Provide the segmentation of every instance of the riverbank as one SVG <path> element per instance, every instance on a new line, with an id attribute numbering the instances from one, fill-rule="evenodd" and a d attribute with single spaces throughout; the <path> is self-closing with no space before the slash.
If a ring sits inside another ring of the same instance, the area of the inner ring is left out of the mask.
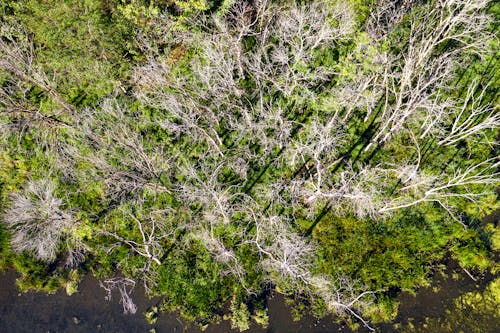
<path id="1" fill-rule="evenodd" d="M 143 314 L 148 308 L 158 302 L 158 298 L 148 299 L 142 288 L 138 287 L 132 295 L 138 311 L 133 315 L 124 315 L 122 306 L 118 302 L 118 295 L 114 294 L 111 302 L 105 301 L 105 291 L 99 287 L 98 281 L 88 274 L 79 285 L 78 292 L 71 296 L 67 295 L 64 290 L 60 290 L 51 296 L 41 292 L 30 292 L 19 294 L 15 286 L 15 281 L 17 274 L 12 270 L 0 274 L 0 332 L 16 333 L 30 332 L 147 332 L 154 328 L 158 332 L 174 332 L 197 333 L 203 332 L 196 327 L 187 325 L 177 318 L 175 314 L 161 313 L 155 325 L 149 325 L 146 321 Z M 331 317 L 320 320 L 308 316 L 299 322 L 293 322 L 289 308 L 285 305 L 282 297 L 276 296 L 268 300 L 270 324 L 267 330 L 254 326 L 247 332 L 252 333 L 270 332 L 279 333 L 298 333 L 302 332 L 323 333 L 335 331 L 350 332 L 346 327 L 333 323 Z M 204 332 L 208 333 L 237 332 L 231 330 L 228 321 L 215 325 L 210 325 Z"/>
<path id="2" fill-rule="evenodd" d="M 37 292 L 19 294 L 15 286 L 16 273 L 12 270 L 0 274 L 0 332 L 147 332 L 154 328 L 158 332 L 175 332 L 198 333 L 202 332 L 196 327 L 187 325 L 177 318 L 175 314 L 161 313 L 154 326 L 147 323 L 143 314 L 149 307 L 159 302 L 158 298 L 148 299 L 140 286 L 132 295 L 138 309 L 135 315 L 124 315 L 122 307 L 118 302 L 118 295 L 113 295 L 112 302 L 105 301 L 105 291 L 99 287 L 98 281 L 90 275 L 86 276 L 79 285 L 78 292 L 69 297 L 62 289 L 53 295 Z M 451 261 L 447 263 L 447 278 L 436 275 L 431 287 L 419 289 L 415 297 L 405 292 L 399 295 L 400 304 L 398 316 L 393 323 L 374 325 L 381 332 L 405 332 L 410 327 L 415 327 L 424 333 L 426 322 L 440 318 L 445 318 L 454 301 L 468 292 L 482 292 L 491 280 L 491 276 L 477 277 L 479 281 L 474 281 L 469 277 L 456 265 Z M 349 328 L 335 323 L 332 317 L 327 317 L 320 320 L 308 316 L 297 322 L 292 321 L 290 310 L 285 304 L 283 298 L 278 295 L 268 299 L 270 326 L 266 329 L 253 326 L 247 333 L 303 333 L 352 332 Z M 228 321 L 215 325 L 210 325 L 205 333 L 237 332 L 230 329 Z M 493 317 L 476 319 L 490 321 L 488 327 L 498 327 L 495 322 L 497 319 Z M 459 328 L 450 322 L 450 333 Z M 368 332 L 363 327 L 356 332 Z"/>

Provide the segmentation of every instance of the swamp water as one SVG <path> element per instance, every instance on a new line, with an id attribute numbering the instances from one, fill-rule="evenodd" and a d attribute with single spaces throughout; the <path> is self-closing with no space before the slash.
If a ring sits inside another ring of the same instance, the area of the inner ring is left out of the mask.
<path id="1" fill-rule="evenodd" d="M 186 325 L 173 314 L 161 313 L 154 326 L 147 323 L 143 314 L 149 307 L 156 304 L 160 299 L 148 299 L 141 288 L 137 288 L 132 295 L 138 309 L 135 315 L 124 315 L 122 307 L 118 302 L 118 295 L 114 294 L 112 301 L 104 301 L 105 291 L 99 287 L 98 280 L 88 275 L 79 285 L 78 292 L 71 296 L 67 296 L 64 290 L 60 290 L 55 294 L 51 295 L 35 292 L 19 294 L 15 286 L 16 273 L 12 270 L 0 274 L 0 333 L 45 332 L 147 332 L 153 328 L 159 332 L 183 332 L 190 333 L 201 332 L 198 328 Z M 421 288 L 415 297 L 403 292 L 399 297 L 400 302 L 398 318 L 392 324 L 374 324 L 378 332 L 427 332 L 431 333 L 446 332 L 471 332 L 492 333 L 499 332 L 500 324 L 499 317 L 493 314 L 483 313 L 473 316 L 468 315 L 471 310 L 461 309 L 469 313 L 452 313 L 455 300 L 467 293 L 476 292 L 481 293 L 492 279 L 491 276 L 480 277 L 476 283 L 452 263 L 448 263 L 449 277 L 454 274 L 455 278 L 435 277 L 434 288 Z M 308 333 L 353 332 L 347 327 L 334 323 L 330 316 L 319 320 L 308 316 L 297 322 L 292 321 L 290 310 L 285 304 L 282 297 L 276 296 L 268 300 L 270 324 L 266 330 L 253 325 L 247 333 Z M 237 332 L 231 330 L 228 322 L 224 320 L 221 324 L 209 326 L 205 332 L 211 333 Z M 355 332 L 370 332 L 366 329 L 362 328 Z"/>

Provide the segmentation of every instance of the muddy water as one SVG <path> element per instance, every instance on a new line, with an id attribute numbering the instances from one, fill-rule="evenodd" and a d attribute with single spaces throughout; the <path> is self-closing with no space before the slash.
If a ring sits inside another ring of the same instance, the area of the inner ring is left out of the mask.
<path id="1" fill-rule="evenodd" d="M 104 290 L 100 288 L 96 279 L 90 276 L 85 277 L 78 287 L 79 291 L 71 296 L 67 296 L 63 289 L 52 295 L 35 292 L 24 293 L 19 295 L 14 284 L 17 274 L 13 271 L 8 271 L 0 274 L 0 333 L 35 332 L 146 332 L 155 327 L 156 332 L 172 332 L 201 333 L 196 327 L 186 325 L 173 314 L 162 313 L 154 325 L 148 325 L 142 314 L 150 306 L 156 303 L 158 299 L 148 299 L 139 287 L 132 295 L 138 309 L 135 315 L 124 315 L 122 307 L 118 302 L 118 295 L 114 294 L 114 299 L 110 302 L 104 300 L 105 294 Z M 311 317 L 306 318 L 300 322 L 293 322 L 289 310 L 285 305 L 281 297 L 274 297 L 268 301 L 269 308 L 270 324 L 267 330 L 253 326 L 249 333 L 267 332 L 272 333 L 296 333 L 309 332 L 313 333 L 342 332 L 351 332 L 344 327 L 333 323 L 331 317 L 319 321 Z M 226 321 L 218 325 L 209 326 L 205 333 L 214 333 L 233 332 Z"/>
<path id="2" fill-rule="evenodd" d="M 31 292 L 18 295 L 15 285 L 16 273 L 11 270 L 0 274 L 0 333 L 35 332 L 146 332 L 155 327 L 156 332 L 173 332 L 200 333 L 199 328 L 187 326 L 173 314 L 161 314 L 154 325 L 148 325 L 142 314 L 148 307 L 157 303 L 159 299 L 148 299 L 139 287 L 132 296 L 138 307 L 136 315 L 124 315 L 117 296 L 110 302 L 104 300 L 105 292 L 100 288 L 96 279 L 90 276 L 85 277 L 79 286 L 79 292 L 69 297 L 62 290 L 53 295 Z M 439 287 L 439 291 L 428 288 L 420 289 L 415 297 L 403 292 L 400 296 L 399 314 L 394 323 L 399 323 L 404 327 L 410 322 L 416 325 L 423 323 L 426 317 L 435 318 L 443 316 L 448 305 L 457 297 L 469 291 L 481 291 L 492 277 L 480 277 L 477 283 L 467 277 L 459 268 L 451 262 L 448 265 L 448 273 L 457 273 L 460 277 L 456 279 L 435 277 L 434 286 Z M 330 316 L 319 321 L 309 316 L 298 322 L 293 322 L 288 308 L 281 297 L 277 296 L 268 300 L 270 323 L 268 328 L 264 329 L 253 326 L 248 333 L 308 333 L 353 332 L 346 327 L 335 323 Z M 226 321 L 220 324 L 209 326 L 205 333 L 216 333 L 233 332 Z M 380 324 L 375 326 L 379 332 L 399 332 L 392 324 Z M 365 328 L 355 332 L 369 332 Z M 452 325 L 450 332 L 456 332 Z"/>
<path id="3" fill-rule="evenodd" d="M 492 281 L 494 277 L 488 274 L 475 276 L 477 281 L 473 281 L 460 267 L 453 259 L 446 262 L 446 277 L 439 275 L 434 276 L 432 286 L 419 289 L 415 296 L 405 292 L 400 294 L 399 299 L 400 304 L 398 310 L 398 314 L 395 320 L 390 324 L 379 324 L 377 327 L 379 332 L 401 332 L 403 327 L 405 332 L 418 332 L 439 333 L 443 332 L 456 333 L 471 333 L 467 330 L 460 326 L 464 323 L 461 323 L 452 320 L 462 317 L 467 317 L 467 314 L 458 314 L 454 317 L 447 316 L 447 312 L 453 309 L 453 305 L 456 299 L 465 294 L 471 292 L 483 292 L 488 284 Z M 500 332 L 500 322 L 491 315 L 487 315 L 482 317 L 467 319 L 471 322 L 467 324 L 474 326 L 477 321 L 488 322 L 484 327 L 491 327 L 491 329 L 484 329 L 480 333 L 496 333 Z M 438 318 L 444 322 L 446 327 L 437 331 L 435 329 L 425 329 L 427 320 L 436 320 Z M 412 327 L 417 327 L 414 329 L 409 329 Z"/>

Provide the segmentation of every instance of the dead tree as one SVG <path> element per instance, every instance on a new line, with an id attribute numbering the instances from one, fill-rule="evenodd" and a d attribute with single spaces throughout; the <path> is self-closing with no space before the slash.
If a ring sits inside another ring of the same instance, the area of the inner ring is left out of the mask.
<path id="1" fill-rule="evenodd" d="M 147 124 L 148 120 L 130 115 L 125 106 L 119 105 L 113 98 L 105 101 L 96 109 L 88 109 L 81 112 L 76 122 L 78 130 L 72 131 L 73 137 L 87 147 L 83 151 L 70 145 L 65 146 L 66 155 L 71 157 L 74 161 L 85 161 L 93 166 L 93 173 L 85 169 L 85 173 L 77 176 L 90 181 L 103 181 L 107 188 L 108 199 L 122 201 L 130 194 L 136 194 L 142 191 L 149 191 L 154 194 L 169 193 L 170 189 L 161 180 L 162 174 L 168 173 L 171 167 L 173 156 L 167 153 L 162 146 L 146 149 L 143 139 L 135 126 L 139 121 Z"/>
<path id="2" fill-rule="evenodd" d="M 3 222 L 12 234 L 11 244 L 13 249 L 17 252 L 27 252 L 37 259 L 44 261 L 51 261 L 55 260 L 60 248 L 62 241 L 67 238 L 78 225 L 78 220 L 73 216 L 73 212 L 66 209 L 63 199 L 57 197 L 55 192 L 56 188 L 55 183 L 48 179 L 42 179 L 40 180 L 29 180 L 22 192 L 18 193 L 12 193 L 10 196 L 10 205 L 6 210 L 2 217 Z"/>
<path id="3" fill-rule="evenodd" d="M 118 289 L 120 296 L 120 302 L 123 307 L 124 314 L 135 314 L 137 310 L 137 307 L 134 303 L 130 295 L 132 293 L 135 286 L 135 281 L 131 279 L 122 277 L 123 278 L 117 278 L 107 279 L 103 281 L 99 281 L 99 286 L 106 291 L 105 301 L 111 301 L 112 297 L 112 293 L 114 289 Z"/>
<path id="4" fill-rule="evenodd" d="M 472 187 L 479 186 L 493 186 L 500 183 L 500 173 L 498 170 L 500 163 L 497 158 L 491 158 L 477 164 L 462 168 L 457 168 L 453 174 L 427 175 L 423 172 L 419 172 L 405 182 L 403 187 L 398 190 L 397 196 L 393 199 L 387 201 L 384 206 L 378 212 L 385 213 L 395 210 L 412 206 L 426 202 L 436 202 L 452 215 L 451 216 L 458 220 L 455 216 L 453 206 L 449 199 L 463 199 L 475 202 L 482 196 L 490 194 L 490 192 L 480 192 L 472 190 Z"/>
<path id="5" fill-rule="evenodd" d="M 267 216 L 250 208 L 252 204 L 245 204 L 248 216 L 255 225 L 255 233 L 247 242 L 255 246 L 257 253 L 261 258 L 260 265 L 271 281 L 278 285 L 284 282 L 292 285 L 295 292 L 299 291 L 309 296 L 313 299 L 319 296 L 326 304 L 330 311 L 342 315 L 348 314 L 358 318 L 368 329 L 373 330 L 369 325 L 355 309 L 363 310 L 370 303 L 371 295 L 376 292 L 364 291 L 354 283 L 345 277 L 340 277 L 336 280 L 326 276 L 314 274 L 312 270 L 314 265 L 315 247 L 313 243 L 294 231 L 290 224 L 283 216 Z"/>
<path id="6" fill-rule="evenodd" d="M 247 274 L 240 260 L 233 249 L 225 245 L 222 240 L 215 236 L 214 231 L 210 229 L 207 226 L 203 225 L 190 229 L 189 238 L 198 241 L 201 245 L 205 247 L 215 261 L 216 261 L 228 268 L 221 272 L 222 276 L 231 275 L 235 277 L 246 291 L 250 294 L 255 294 L 257 293 L 249 288 L 245 279 Z"/>
<path id="7" fill-rule="evenodd" d="M 0 27 L 0 69 L 9 73 L 18 80 L 27 83 L 32 84 L 38 87 L 47 94 L 47 95 L 61 106 L 61 110 L 53 115 L 56 116 L 62 114 L 71 115 L 74 109 L 59 93 L 54 83 L 36 62 L 36 50 L 31 37 L 28 32 L 17 23 L 2 23 Z"/>
<path id="8" fill-rule="evenodd" d="M 386 65 L 390 68 L 381 79 L 386 87 L 386 97 L 381 114 L 377 116 L 379 120 L 377 133 L 366 148 L 367 151 L 375 143 L 384 143 L 401 130 L 406 123 L 421 123 L 422 118 L 446 117 L 447 100 L 442 101 L 438 92 L 450 82 L 463 54 L 468 53 L 482 54 L 488 50 L 487 44 L 490 36 L 487 32 L 487 28 L 491 21 L 491 17 L 482 13 L 489 0 L 444 0 L 430 3 L 424 6 L 410 20 L 409 40 L 399 57 L 392 57 Z M 445 47 L 443 51 L 436 51 L 440 46 L 453 42 L 454 47 Z M 428 120 L 423 126 L 428 126 Z M 401 68 L 395 72 L 394 68 Z"/>
<path id="9" fill-rule="evenodd" d="M 157 240 L 165 237 L 165 235 L 158 236 L 155 232 L 156 224 L 152 218 L 149 222 L 151 223 L 142 222 L 132 215 L 127 217 L 131 219 L 136 223 L 140 233 L 141 239 L 137 241 L 128 239 L 121 237 L 117 231 L 111 232 L 105 230 L 101 230 L 101 234 L 115 238 L 122 243 L 126 244 L 128 246 L 137 254 L 151 260 L 158 265 L 162 265 L 160 259 L 164 250 Z"/>
<path id="10" fill-rule="evenodd" d="M 478 87 L 478 82 L 473 82 L 468 88 L 466 97 L 463 102 L 453 108 L 450 117 L 452 120 L 451 129 L 448 131 L 443 127 L 438 135 L 441 140 L 437 144 L 447 146 L 452 145 L 462 140 L 471 139 L 489 130 L 495 130 L 500 128 L 500 112 L 494 107 L 490 105 L 483 105 L 482 101 L 486 92 L 486 87 L 481 90 L 478 97 L 475 97 L 476 90 Z M 492 146 L 495 144 L 491 139 L 486 138 L 486 142 Z M 448 124 L 444 123 L 442 127 Z"/>
<path id="11" fill-rule="evenodd" d="M 136 254 L 146 258 L 148 262 L 153 262 L 158 265 L 161 265 L 161 259 L 165 251 L 164 242 L 175 234 L 179 227 L 167 218 L 168 213 L 172 213 L 171 209 L 157 210 L 143 210 L 143 202 L 137 200 L 131 204 L 135 207 L 136 212 L 132 212 L 125 207 L 121 207 L 117 208 L 117 212 L 121 218 L 132 223 L 132 234 L 127 230 L 121 230 L 114 224 L 110 223 L 106 223 L 100 231 L 102 235 L 113 237 L 121 243 L 127 246 Z M 110 246 L 106 251 L 112 251 L 115 246 Z"/>

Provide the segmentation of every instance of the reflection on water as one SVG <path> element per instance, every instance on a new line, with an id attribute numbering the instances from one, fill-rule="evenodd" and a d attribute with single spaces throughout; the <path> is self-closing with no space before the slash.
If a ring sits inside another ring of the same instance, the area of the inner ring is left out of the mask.
<path id="1" fill-rule="evenodd" d="M 134 315 L 124 315 L 122 307 L 117 301 L 117 295 L 111 303 L 104 300 L 105 294 L 93 277 L 87 276 L 79 286 L 79 292 L 70 297 L 62 290 L 53 295 L 47 295 L 43 293 L 26 293 L 18 295 L 15 285 L 16 272 L 9 271 L 0 275 L 0 332 L 14 333 L 19 332 L 147 332 L 154 327 L 157 332 L 201 332 L 197 327 L 188 327 L 173 314 L 161 314 L 154 325 L 148 325 L 143 315 L 148 307 L 157 303 L 160 299 L 148 299 L 139 287 L 132 295 L 139 311 Z M 492 280 L 491 276 L 482 277 L 478 282 L 474 282 L 463 273 L 459 267 L 450 262 L 448 266 L 449 276 L 454 275 L 456 279 L 435 277 L 434 288 L 422 288 L 415 297 L 406 293 L 400 294 L 399 314 L 394 323 L 375 325 L 379 332 L 466 332 L 494 333 L 496 328 L 500 326 L 499 317 L 482 309 L 475 311 L 479 304 L 461 306 L 456 302 L 471 302 L 479 296 Z M 290 310 L 285 304 L 282 297 L 278 296 L 268 300 L 270 324 L 268 328 L 264 329 L 254 326 L 247 333 L 306 333 L 353 332 L 347 327 L 334 323 L 332 317 L 327 317 L 319 321 L 309 316 L 298 322 L 292 322 Z M 228 321 L 216 325 L 212 325 L 204 332 L 211 333 L 236 332 L 230 329 Z M 495 300 L 495 295 L 500 292 L 488 290 L 495 301 L 500 303 L 500 296 Z M 475 330 L 471 331 L 469 327 L 480 327 L 479 331 Z M 356 332 L 369 332 L 363 328 Z M 495 311 L 494 302 L 491 311 Z"/>

